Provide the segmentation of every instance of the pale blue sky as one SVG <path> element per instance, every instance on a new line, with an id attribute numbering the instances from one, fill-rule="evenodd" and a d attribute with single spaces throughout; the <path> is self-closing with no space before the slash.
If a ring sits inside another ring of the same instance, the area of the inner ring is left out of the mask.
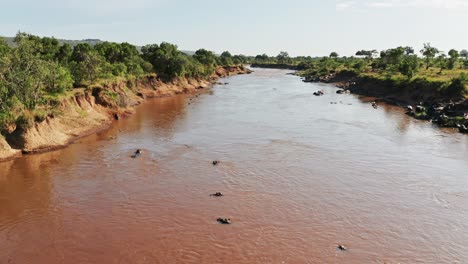
<path id="1" fill-rule="evenodd" d="M 125 41 L 138 45 L 167 41 L 178 45 L 180 49 L 195 50 L 202 47 L 218 52 L 225 50 L 238 54 L 254 55 L 266 52 L 270 55 L 275 55 L 282 50 L 288 51 L 291 55 L 327 55 L 333 50 L 342 55 L 352 55 L 359 49 L 375 49 L 380 50 L 408 44 L 419 51 L 424 42 L 429 42 L 443 51 L 447 51 L 451 48 L 468 49 L 468 0 L 338 0 L 334 1 L 314 0 L 289 0 L 285 1 L 247 0 L 228 1 L 200 0 L 196 1 L 168 0 L 22 0 L 9 1 L 2 0 L 0 22 L 0 35 L 12 36 L 19 30 L 38 35 L 70 39 L 98 38 L 104 40 L 121 42 Z"/>

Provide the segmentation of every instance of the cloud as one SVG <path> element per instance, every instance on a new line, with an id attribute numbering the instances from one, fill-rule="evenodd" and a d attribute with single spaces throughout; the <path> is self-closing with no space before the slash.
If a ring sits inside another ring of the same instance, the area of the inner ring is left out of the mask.
<path id="1" fill-rule="evenodd" d="M 336 10 L 341 11 L 347 9 L 361 10 L 367 8 L 423 8 L 440 9 L 459 10 L 463 10 L 468 9 L 468 0 L 361 0 L 358 2 L 354 2 L 339 0 L 337 0 L 336 5 Z"/>
<path id="2" fill-rule="evenodd" d="M 341 11 L 352 8 L 356 3 L 357 2 L 351 1 L 342 1 L 337 3 L 336 4 L 336 9 L 337 11 Z"/>

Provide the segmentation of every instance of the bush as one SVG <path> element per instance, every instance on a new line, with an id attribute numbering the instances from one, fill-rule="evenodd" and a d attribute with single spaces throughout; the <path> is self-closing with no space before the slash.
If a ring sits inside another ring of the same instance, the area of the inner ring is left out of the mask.
<path id="1" fill-rule="evenodd" d="M 34 122 L 34 116 L 28 111 L 26 111 L 16 119 L 16 126 L 21 129 L 24 130 L 25 130 L 33 126 Z"/>

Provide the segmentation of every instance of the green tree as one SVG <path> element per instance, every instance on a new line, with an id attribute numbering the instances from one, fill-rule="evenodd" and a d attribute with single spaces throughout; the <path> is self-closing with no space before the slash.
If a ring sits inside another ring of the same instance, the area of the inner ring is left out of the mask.
<path id="1" fill-rule="evenodd" d="M 375 55 L 378 54 L 377 50 L 359 50 L 361 51 L 357 51 L 355 55 L 358 56 L 365 56 L 367 59 L 372 60 Z"/>
<path id="2" fill-rule="evenodd" d="M 0 38 L 0 58 L 1 58 L 10 52 L 11 49 L 10 48 L 6 42 L 5 43 L 4 39 Z"/>
<path id="3" fill-rule="evenodd" d="M 426 69 L 426 70 L 429 69 L 431 61 L 433 60 L 440 51 L 436 48 L 431 46 L 430 43 L 425 43 L 424 46 L 424 48 L 420 51 L 423 56 L 425 57 Z"/>
<path id="4" fill-rule="evenodd" d="M 229 65 L 233 65 L 234 64 L 233 57 L 229 51 L 224 51 L 220 56 L 220 64 L 225 66 Z"/>
<path id="5" fill-rule="evenodd" d="M 42 59 L 51 61 L 53 60 L 57 60 L 60 49 L 60 45 L 57 39 L 45 37 L 40 39 L 41 46 L 41 57 Z"/>
<path id="6" fill-rule="evenodd" d="M 399 72 L 407 77 L 407 79 L 411 79 L 417 72 L 419 67 L 419 64 L 418 59 L 416 55 L 412 55 L 408 56 L 405 56 L 399 66 Z"/>
<path id="7" fill-rule="evenodd" d="M 193 58 L 202 64 L 205 68 L 204 72 L 204 76 L 208 76 L 212 74 L 214 71 L 217 65 L 216 57 L 214 53 L 210 51 L 203 49 L 198 49 L 193 56 Z"/>
<path id="8" fill-rule="evenodd" d="M 414 53 L 414 48 L 407 46 L 405 48 L 404 46 L 405 53 L 407 56 L 415 54 Z"/>
<path id="9" fill-rule="evenodd" d="M 455 65 L 457 61 L 460 56 L 459 52 L 457 50 L 453 49 L 452 49 L 448 52 L 449 58 L 450 56 L 447 66 L 449 70 L 454 69 Z"/>
<path id="10" fill-rule="evenodd" d="M 446 70 L 448 66 L 447 55 L 446 55 L 442 53 L 436 58 L 436 64 L 440 69 L 439 73 L 442 73 L 445 68 Z"/>
<path id="11" fill-rule="evenodd" d="M 70 61 L 72 54 L 73 51 L 70 45 L 66 43 L 64 43 L 59 49 L 57 55 L 57 59 L 60 64 L 64 66 L 67 66 Z"/>
<path id="12" fill-rule="evenodd" d="M 46 70 L 44 67 L 44 61 L 40 59 L 39 47 L 37 39 L 21 32 L 16 35 L 15 40 L 17 48 L 13 49 L 7 57 L 2 60 L 3 68 L 1 73 L 2 85 L 8 89 L 7 94 L 10 96 L 14 96 L 29 109 L 34 109 L 42 95 L 44 87 L 44 81 L 46 78 Z"/>
<path id="13" fill-rule="evenodd" d="M 288 53 L 284 51 L 282 51 L 277 55 L 276 59 L 277 58 L 278 63 L 283 64 L 284 64 L 290 63 L 290 58 Z"/>
<path id="14" fill-rule="evenodd" d="M 108 62 L 112 64 L 116 63 L 120 63 L 124 61 L 124 56 L 122 56 L 122 51 L 121 53 L 120 45 L 116 43 L 106 42 L 102 42 L 95 45 L 94 48 L 98 53 L 101 56 Z"/>
<path id="15" fill-rule="evenodd" d="M 335 59 L 339 57 L 338 53 L 336 52 L 331 52 L 329 56 L 330 58 L 334 58 Z"/>
<path id="16" fill-rule="evenodd" d="M 235 55 L 232 57 L 233 63 L 234 65 L 238 65 L 245 64 L 250 62 L 248 58 L 244 55 Z"/>
<path id="17" fill-rule="evenodd" d="M 72 89 L 73 85 L 73 79 L 71 73 L 69 69 L 62 66 L 57 62 L 53 61 L 48 61 L 44 63 L 45 70 L 46 69 L 44 82 L 45 86 L 45 90 L 50 93 L 59 93 Z"/>
<path id="18" fill-rule="evenodd" d="M 260 63 L 266 63 L 270 61 L 270 59 L 268 55 L 267 54 L 263 54 L 261 55 L 257 55 L 255 58 L 255 62 Z"/>
<path id="19" fill-rule="evenodd" d="M 399 65 L 402 61 L 406 53 L 406 52 L 405 48 L 401 47 L 396 47 L 398 48 L 390 49 L 381 52 L 380 56 L 384 65 Z"/>
<path id="20" fill-rule="evenodd" d="M 468 50 L 464 49 L 460 51 L 460 56 L 464 58 L 466 61 L 468 58 Z"/>
<path id="21" fill-rule="evenodd" d="M 193 56 L 194 58 L 204 65 L 209 66 L 216 66 L 216 57 L 214 53 L 205 49 L 198 49 Z"/>
<path id="22" fill-rule="evenodd" d="M 156 44 L 147 45 L 142 48 L 142 55 L 145 60 L 151 63 L 154 69 L 160 76 L 164 78 L 169 79 L 180 76 L 184 73 L 180 71 L 185 67 L 181 67 L 180 63 L 185 63 L 186 61 L 183 56 L 184 56 L 177 48 L 177 46 L 163 41 L 160 45 Z"/>
<path id="23" fill-rule="evenodd" d="M 75 85 L 85 85 L 93 82 L 97 80 L 101 75 L 105 73 L 105 62 L 103 58 L 99 55 L 97 51 L 92 48 L 89 44 L 85 43 L 80 43 L 74 47 L 71 57 L 72 61 L 71 66 L 71 70 L 75 80 Z"/>

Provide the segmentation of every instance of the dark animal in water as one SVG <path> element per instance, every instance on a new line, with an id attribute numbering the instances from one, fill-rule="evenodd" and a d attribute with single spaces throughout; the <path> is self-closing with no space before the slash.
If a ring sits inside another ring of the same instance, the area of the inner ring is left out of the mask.
<path id="1" fill-rule="evenodd" d="M 136 158 L 140 156 L 141 156 L 142 152 L 140 149 L 137 149 L 134 154 L 133 156 L 132 154 L 132 158 Z"/>
<path id="2" fill-rule="evenodd" d="M 218 218 L 217 221 L 222 224 L 231 224 L 231 220 L 228 218 Z"/>
<path id="3" fill-rule="evenodd" d="M 217 192 L 213 194 L 210 194 L 210 196 L 221 197 L 224 195 L 220 192 Z"/>
<path id="4" fill-rule="evenodd" d="M 320 96 L 324 95 L 324 92 L 323 91 L 317 91 L 312 94 L 316 96 Z"/>
<path id="5" fill-rule="evenodd" d="M 376 102 L 372 102 L 371 104 L 374 109 L 377 109 L 378 107 L 377 103 Z"/>
<path id="6" fill-rule="evenodd" d="M 218 164 L 220 162 L 216 160 L 211 163 L 214 165 L 214 166 Z"/>
<path id="7" fill-rule="evenodd" d="M 345 251 L 348 249 L 346 247 L 342 245 L 338 245 L 337 249 L 342 250 L 340 251 Z"/>

